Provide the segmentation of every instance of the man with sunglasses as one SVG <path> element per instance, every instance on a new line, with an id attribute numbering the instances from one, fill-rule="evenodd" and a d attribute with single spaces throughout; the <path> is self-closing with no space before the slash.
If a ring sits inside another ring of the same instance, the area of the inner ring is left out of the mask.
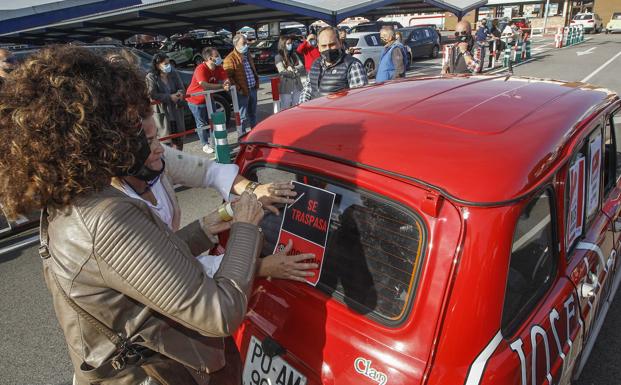
<path id="1" fill-rule="evenodd" d="M 9 51 L 5 49 L 0 48 L 0 86 L 2 86 L 5 78 L 8 77 L 8 73 L 12 71 L 16 64 L 16 60 L 13 54 Z"/>
<path id="2" fill-rule="evenodd" d="M 452 48 L 448 59 L 442 70 L 442 74 L 467 74 L 474 73 L 477 69 L 479 65 L 479 61 L 474 56 L 472 52 L 474 45 L 474 41 L 470 23 L 461 20 L 456 26 L 455 35 L 457 42 Z"/>

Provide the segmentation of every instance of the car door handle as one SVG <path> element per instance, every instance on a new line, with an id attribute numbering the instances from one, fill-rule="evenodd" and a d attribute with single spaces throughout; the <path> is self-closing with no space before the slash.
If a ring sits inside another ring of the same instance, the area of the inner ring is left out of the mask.
<path id="1" fill-rule="evenodd" d="M 589 279 L 591 280 L 591 283 L 585 282 L 581 283 L 580 288 L 580 293 L 583 298 L 590 298 L 595 296 L 596 291 L 598 284 L 598 277 L 595 273 L 590 272 L 585 279 L 585 281 Z"/>

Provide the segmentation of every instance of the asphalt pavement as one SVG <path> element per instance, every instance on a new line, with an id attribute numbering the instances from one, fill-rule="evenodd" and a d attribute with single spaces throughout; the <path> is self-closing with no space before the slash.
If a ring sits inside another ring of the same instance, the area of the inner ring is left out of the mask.
<path id="1" fill-rule="evenodd" d="M 0 341 L 0 385 L 70 385 L 72 372 L 62 333 L 58 326 L 44 280 L 36 245 L 0 255 L 0 323 L 2 330 Z M 529 62 L 515 67 L 514 72 L 518 75 L 574 81 L 585 80 L 621 93 L 621 35 L 589 35 L 587 42 L 563 49 L 554 49 L 551 39 L 535 38 L 533 46 L 534 58 Z M 618 294 L 581 378 L 575 385 L 610 385 L 621 384 L 621 329 L 621 294 Z M 184 215 L 182 219 L 185 223 L 217 206 L 221 199 L 215 192 L 196 189 L 178 190 L 178 196 Z M 408 75 L 434 75 L 440 72 L 441 59 L 429 59 L 416 62 Z M 264 84 L 259 93 L 259 120 L 263 120 L 273 112 L 269 84 Z M 201 153 L 196 138 L 188 138 L 185 150 L 195 153 Z M 26 233 L 23 238 L 0 242 L 0 248 L 32 235 Z M 229 136 L 230 141 L 237 141 L 236 133 L 232 132 Z"/>

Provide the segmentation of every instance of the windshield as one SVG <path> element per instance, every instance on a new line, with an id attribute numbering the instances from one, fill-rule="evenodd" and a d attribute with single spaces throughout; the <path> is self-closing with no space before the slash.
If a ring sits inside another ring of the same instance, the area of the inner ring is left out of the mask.
<path id="1" fill-rule="evenodd" d="M 347 38 L 346 37 L 345 42 L 348 48 L 349 47 L 355 47 L 358 45 L 359 39 L 357 38 Z"/>
<path id="2" fill-rule="evenodd" d="M 574 20 L 588 20 L 593 19 L 593 15 L 591 14 L 579 14 L 574 17 Z"/>
<path id="3" fill-rule="evenodd" d="M 358 25 L 352 28 L 350 32 L 350 33 L 365 32 L 374 32 L 377 30 L 377 26 L 373 24 L 370 24 L 366 25 Z"/>
<path id="4" fill-rule="evenodd" d="M 252 45 L 253 48 L 269 48 L 277 41 L 275 40 L 269 39 L 271 40 L 261 40 L 257 42 Z"/>

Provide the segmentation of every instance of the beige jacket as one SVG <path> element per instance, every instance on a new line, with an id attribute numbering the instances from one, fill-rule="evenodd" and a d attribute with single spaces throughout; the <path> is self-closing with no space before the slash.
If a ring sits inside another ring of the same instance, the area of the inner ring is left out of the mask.
<path id="1" fill-rule="evenodd" d="M 44 273 L 60 325 L 63 330 L 79 384 L 86 384 L 80 368 L 98 367 L 116 353 L 114 345 L 90 324 L 81 319 L 61 296 L 52 278 L 55 274 L 64 291 L 83 309 L 113 330 L 132 341 L 159 353 L 153 358 L 169 357 L 192 368 L 195 379 L 224 367 L 223 341 L 221 337 L 229 335 L 240 325 L 246 312 L 247 300 L 256 269 L 256 260 L 263 240 L 258 226 L 241 223 L 233 224 L 224 260 L 213 279 L 208 277 L 194 257 L 213 246 L 196 221 L 174 233 L 141 201 L 128 197 L 111 186 L 103 191 L 76 199 L 72 205 L 61 209 L 49 207 L 49 250 L 51 257 L 44 265 Z M 98 383 L 124 385 L 137 384 L 147 378 L 142 368 L 129 366 L 115 377 Z"/>

